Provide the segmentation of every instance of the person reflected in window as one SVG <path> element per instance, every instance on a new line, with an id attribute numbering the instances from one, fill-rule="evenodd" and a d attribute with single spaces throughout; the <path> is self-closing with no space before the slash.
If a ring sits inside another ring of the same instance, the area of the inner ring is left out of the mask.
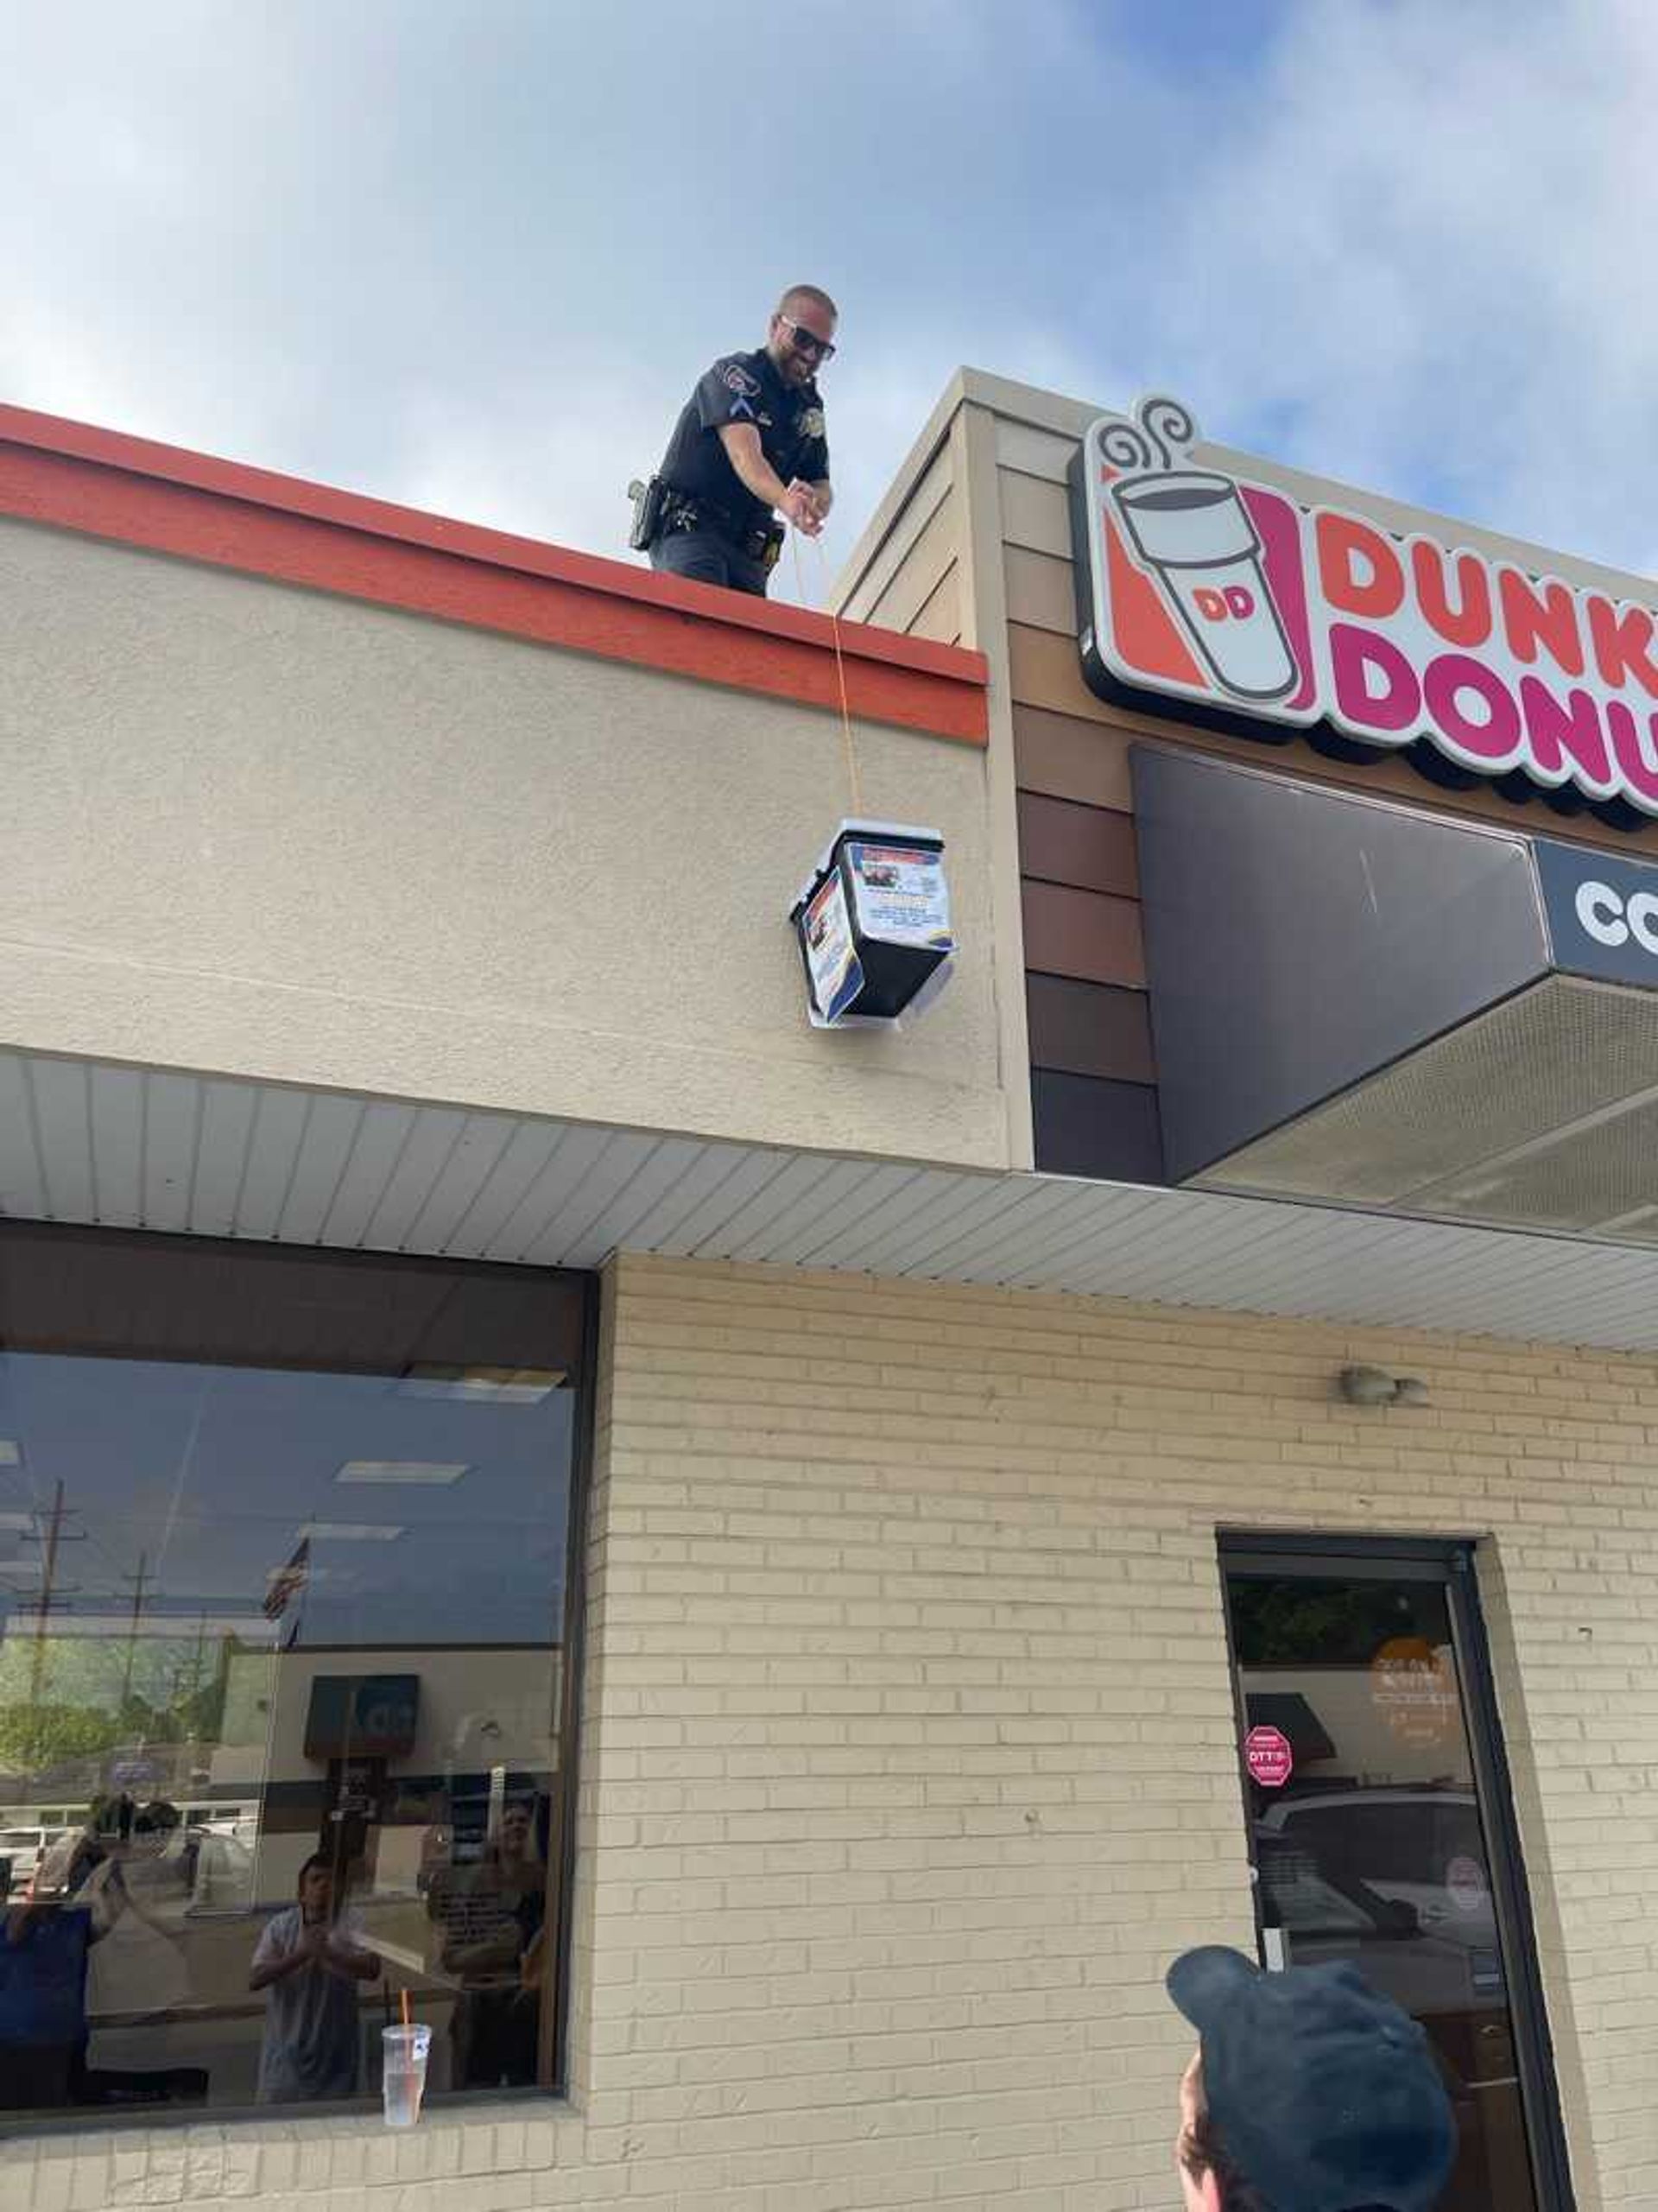
<path id="1" fill-rule="evenodd" d="M 461 1984 L 452 2026 L 456 2084 L 473 2088 L 528 2085 L 535 2081 L 539 2030 L 541 1937 L 546 1903 L 546 1867 L 537 1847 L 534 1801 L 515 1800 L 506 1804 L 476 1867 L 436 1871 L 427 1891 L 428 1911 L 441 1931 L 438 1964 Z"/>
<path id="2" fill-rule="evenodd" d="M 180 1941 L 188 1896 L 181 1882 L 177 1850 L 181 1816 L 169 1802 L 155 1799 L 104 1835 L 103 1854 L 73 1893 L 75 1904 L 91 1907 L 92 1952 L 87 1981 L 87 2009 L 94 2028 L 111 2016 L 138 2017 L 164 2013 L 188 1999 L 189 1977 Z"/>
<path id="3" fill-rule="evenodd" d="M 381 1974 L 381 1959 L 364 1943 L 358 1917 L 347 1908 L 336 1912 L 333 1875 L 327 1859 L 317 1853 L 306 1860 L 300 1872 L 297 1904 L 274 1916 L 263 1930 L 253 1955 L 249 1987 L 267 1995 L 256 2095 L 262 2104 L 283 2104 L 349 2098 L 358 2088 L 360 2045 L 358 1986 Z"/>
<path id="4" fill-rule="evenodd" d="M 123 1812 L 123 1798 L 110 1796 L 93 1802 L 82 1822 L 64 1831 L 42 1854 L 36 1868 L 31 1892 L 35 1901 L 67 1898 L 77 1893 L 97 1867 L 104 1861 L 118 1837 Z"/>
<path id="5" fill-rule="evenodd" d="M 91 1906 L 52 1899 L 16 1903 L 0 1913 L 0 2111 L 52 2110 L 85 2099 L 88 2037 L 86 1986 L 89 1951 L 96 1938 Z"/>
<path id="6" fill-rule="evenodd" d="M 84 1822 L 59 1839 L 41 1858 L 28 1898 L 15 1899 L 0 1917 L 0 2110 L 50 2110 L 88 2098 L 89 1974 L 92 1951 L 124 1909 L 125 1900 L 118 1879 L 119 1837 L 131 1829 L 131 1800 L 111 1796 L 93 1803 Z"/>

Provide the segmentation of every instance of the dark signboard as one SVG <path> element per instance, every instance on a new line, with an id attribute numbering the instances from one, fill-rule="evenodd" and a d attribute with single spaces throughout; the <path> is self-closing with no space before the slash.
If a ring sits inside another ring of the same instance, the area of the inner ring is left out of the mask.
<path id="1" fill-rule="evenodd" d="M 1626 859 L 1604 852 L 1539 839 L 1534 846 L 1554 959 L 1561 969 L 1596 979 L 1658 989 L 1658 864 Z"/>
<path id="2" fill-rule="evenodd" d="M 420 1683 L 417 1675 L 318 1676 L 313 1682 L 304 1739 L 304 1755 L 313 1759 L 387 1758 L 406 1757 L 415 1743 Z"/>

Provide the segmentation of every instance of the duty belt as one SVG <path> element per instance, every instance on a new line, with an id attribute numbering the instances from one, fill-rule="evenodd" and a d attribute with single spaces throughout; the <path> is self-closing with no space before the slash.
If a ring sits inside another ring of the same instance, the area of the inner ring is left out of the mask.
<path id="1" fill-rule="evenodd" d="M 665 486 L 663 524 L 664 532 L 681 532 L 710 528 L 748 557 L 764 563 L 767 568 L 775 565 L 786 535 L 783 528 L 761 510 L 752 523 L 742 523 L 720 504 L 701 495 L 680 492 L 672 486 Z"/>

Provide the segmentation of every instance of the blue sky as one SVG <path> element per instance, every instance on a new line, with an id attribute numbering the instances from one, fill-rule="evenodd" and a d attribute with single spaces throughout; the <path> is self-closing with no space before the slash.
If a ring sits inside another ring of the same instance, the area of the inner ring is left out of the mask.
<path id="1" fill-rule="evenodd" d="M 192 1632 L 201 1611 L 257 1636 L 268 1575 L 291 1558 L 303 1532 L 313 1532 L 301 1635 L 312 1645 L 558 1640 L 573 1398 L 563 1391 L 530 1405 L 410 1399 L 388 1374 L 199 1366 L 180 1362 L 0 1353 L 0 1423 L 22 1459 L 0 1467 L 0 1649 L 12 1609 L 35 1619 L 43 1552 L 16 1524 L 28 1513 L 39 1531 L 60 1477 L 70 1502 L 73 1548 L 61 1555 L 60 1588 L 73 1588 L 65 1633 L 92 1632 L 89 1622 L 130 1617 L 134 1567 L 147 1563 L 146 1616 L 153 1626 L 173 1615 Z M 349 1460 L 443 1461 L 465 1471 L 452 1484 L 340 1483 L 338 1470 Z"/>
<path id="2" fill-rule="evenodd" d="M 758 342 L 781 285 L 813 280 L 841 299 L 843 352 L 824 379 L 841 503 L 826 543 L 832 565 L 845 552 L 955 365 L 963 361 L 1113 407 L 1154 384 L 1186 396 L 1211 435 L 1581 554 L 1647 569 L 1658 559 L 1658 296 L 1645 271 L 1658 194 L 1647 141 L 1658 102 L 1658 9 L 1643 0 L 880 0 L 788 13 L 640 0 L 160 0 L 0 2 L 9 63 L 0 106 L 0 397 L 619 555 L 627 478 L 652 466 L 694 375 L 718 352 Z"/>

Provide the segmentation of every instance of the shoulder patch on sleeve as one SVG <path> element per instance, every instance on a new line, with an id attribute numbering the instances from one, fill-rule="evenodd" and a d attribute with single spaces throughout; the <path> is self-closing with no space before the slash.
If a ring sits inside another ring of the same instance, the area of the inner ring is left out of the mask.
<path id="1" fill-rule="evenodd" d="M 725 363 L 718 371 L 721 382 L 731 390 L 740 397 L 752 399 L 759 395 L 761 384 L 738 360 Z"/>

